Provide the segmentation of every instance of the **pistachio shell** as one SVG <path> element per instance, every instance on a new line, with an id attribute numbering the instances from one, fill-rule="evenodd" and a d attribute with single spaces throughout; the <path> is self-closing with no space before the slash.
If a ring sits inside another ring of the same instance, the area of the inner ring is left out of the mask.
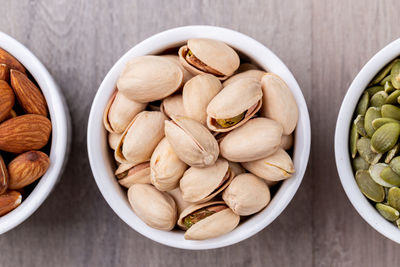
<path id="1" fill-rule="evenodd" d="M 400 211 L 400 188 L 396 187 L 393 187 L 388 190 L 387 198 L 388 196 L 388 204 L 392 207 L 399 211 Z"/>
<path id="2" fill-rule="evenodd" d="M 108 143 L 111 149 L 115 150 L 118 145 L 120 139 L 122 135 L 122 134 L 113 133 L 109 133 L 108 136 Z"/>
<path id="3" fill-rule="evenodd" d="M 394 88 L 399 89 L 400 89 L 400 60 L 397 60 L 394 64 L 391 70 L 391 82 Z"/>
<path id="4" fill-rule="evenodd" d="M 230 171 L 228 162 L 224 159 L 219 158 L 214 165 L 203 168 L 192 167 L 187 170 L 180 181 L 180 187 L 182 194 L 183 199 L 186 201 L 196 203 L 200 203 L 208 201 L 224 190 L 228 186 L 231 181 L 233 177 L 233 173 Z"/>
<path id="5" fill-rule="evenodd" d="M 149 184 L 151 183 L 150 178 L 150 162 L 147 161 L 136 165 L 124 163 L 119 166 L 115 173 L 115 174 L 119 180 L 118 181 L 121 185 L 127 188 L 129 188 L 134 184 Z"/>
<path id="6" fill-rule="evenodd" d="M 256 69 L 252 69 L 234 75 L 225 81 L 223 83 L 223 87 L 225 87 L 232 83 L 244 78 L 252 78 L 258 81 L 261 81 L 262 77 L 266 74 L 266 72 L 261 70 Z"/>
<path id="7" fill-rule="evenodd" d="M 201 240 L 213 238 L 220 236 L 229 232 L 233 230 L 238 224 L 240 220 L 240 216 L 236 215 L 231 209 L 227 208 L 215 213 L 203 219 L 196 223 L 188 229 L 185 233 L 185 239 L 194 240 Z M 178 221 L 178 225 L 184 229 L 187 229 L 183 223 L 184 218 L 197 210 L 215 205 L 225 205 L 224 201 L 214 201 L 216 202 L 211 202 L 195 205 L 190 206 L 183 211 L 180 216 Z"/>
<path id="8" fill-rule="evenodd" d="M 178 214 L 181 214 L 183 210 L 187 208 L 188 207 L 194 203 L 192 203 L 184 201 L 182 197 L 182 193 L 179 187 L 178 187 L 172 190 L 168 191 L 168 195 L 169 193 L 173 198 L 177 206 L 178 212 Z"/>
<path id="9" fill-rule="evenodd" d="M 182 86 L 183 78 L 183 73 L 180 67 L 169 59 L 158 56 L 142 56 L 131 59 L 126 65 L 117 82 L 117 86 L 121 93 L 130 99 L 138 102 L 145 103 L 165 98 L 173 93 Z"/>
<path id="10" fill-rule="evenodd" d="M 240 60 L 238 54 L 230 47 L 221 41 L 208 39 L 199 38 L 199 39 L 189 39 L 186 45 L 180 48 L 178 53 L 182 64 L 187 70 L 193 74 L 199 74 L 204 73 L 204 70 L 209 70 L 210 67 L 213 74 L 217 74 L 219 79 L 224 80 L 233 74 L 238 68 L 240 64 Z M 185 59 L 189 49 L 200 63 L 200 65 L 192 65 Z"/>
<path id="11" fill-rule="evenodd" d="M 261 107 L 262 90 L 260 82 L 250 78 L 244 78 L 246 79 L 241 79 L 231 84 L 224 88 L 212 99 L 207 108 L 207 125 L 209 129 L 218 132 L 227 132 L 242 125 L 250 119 Z M 219 119 L 228 119 L 233 118 L 244 113 L 245 113 L 243 118 L 237 123 L 228 127 L 223 127 L 217 123 Z"/>
<path id="12" fill-rule="evenodd" d="M 381 153 L 377 153 L 371 150 L 371 141 L 370 139 L 365 137 L 361 137 L 357 142 L 357 151 L 360 155 L 362 157 L 369 163 L 371 164 L 375 164 L 379 161 L 382 156 L 382 154 Z"/>
<path id="13" fill-rule="evenodd" d="M 285 150 L 290 150 L 288 149 L 292 148 L 294 140 L 293 141 L 294 137 L 293 139 L 293 134 L 289 134 L 291 135 L 282 135 L 281 140 L 280 147 L 284 149 Z"/>
<path id="14" fill-rule="evenodd" d="M 399 211 L 387 205 L 381 203 L 377 203 L 376 206 L 377 209 L 382 216 L 386 219 L 393 222 L 399 219 Z"/>
<path id="15" fill-rule="evenodd" d="M 111 98 L 104 112 L 103 118 L 103 122 L 106 130 L 112 133 L 120 133 L 124 132 L 126 128 L 132 120 L 137 114 L 145 109 L 146 104 L 141 103 L 131 100 L 127 98 L 120 92 L 116 91 Z"/>
<path id="16" fill-rule="evenodd" d="M 386 104 L 382 106 L 381 111 L 382 117 L 387 118 L 391 118 L 396 120 L 400 120 L 400 108 L 394 105 Z"/>
<path id="17" fill-rule="evenodd" d="M 272 73 L 268 73 L 263 76 L 261 82 L 263 94 L 263 105 L 261 109 L 261 115 L 274 120 L 280 123 L 283 127 L 283 134 L 287 135 L 291 134 L 294 130 L 297 124 L 299 114 L 297 104 L 295 99 L 291 91 L 287 85 L 280 77 Z"/>
<path id="18" fill-rule="evenodd" d="M 203 124 L 206 124 L 207 114 L 206 110 L 208 105 L 213 98 L 219 93 L 222 88 L 221 82 L 214 76 L 209 74 L 202 74 L 194 77 L 185 84 L 183 90 L 183 105 L 186 113 L 188 117 L 198 121 Z"/>
<path id="19" fill-rule="evenodd" d="M 369 137 L 373 137 L 372 136 L 375 131 L 375 129 L 372 124 L 373 120 L 383 117 L 381 115 L 381 109 L 376 107 L 369 107 L 365 115 L 364 122 L 364 127 Z"/>
<path id="20" fill-rule="evenodd" d="M 288 154 L 283 149 L 279 148 L 275 153 L 265 158 L 249 162 L 243 162 L 242 165 L 243 167 L 255 175 L 261 178 L 265 179 L 269 181 L 278 181 L 286 179 L 292 176 L 295 171 L 294 166 L 292 160 Z"/>
<path id="21" fill-rule="evenodd" d="M 156 111 L 141 111 L 132 121 L 122 135 L 115 151 L 115 157 L 118 162 L 123 163 L 129 163 L 136 164 L 149 161 L 152 153 L 159 142 L 164 136 L 164 121 L 167 119 L 163 113 Z"/>
<path id="22" fill-rule="evenodd" d="M 369 94 L 366 90 L 361 97 L 357 105 L 356 110 L 356 114 L 364 116 L 368 108 L 369 104 Z"/>
<path id="23" fill-rule="evenodd" d="M 218 157 L 219 151 L 218 144 L 214 136 L 200 123 L 192 119 L 180 116 L 173 117 L 173 121 L 165 121 L 165 134 L 169 142 L 180 159 L 190 166 L 201 167 L 209 166 L 214 164 Z"/>
<path id="24" fill-rule="evenodd" d="M 129 188 L 128 193 L 128 198 L 129 202 L 137 216 L 142 219 L 145 223 L 151 227 L 161 230 L 171 230 L 175 225 L 177 218 L 177 208 L 175 203 L 172 197 L 168 193 L 159 191 L 151 185 L 145 184 L 134 184 Z"/>
<path id="25" fill-rule="evenodd" d="M 360 190 L 365 196 L 373 201 L 378 202 L 379 202 L 383 201 L 385 197 L 385 193 L 383 187 L 375 182 L 371 177 L 368 171 L 362 170 L 358 170 L 360 171 L 357 171 L 355 176 L 357 184 L 360 189 Z"/>
<path id="26" fill-rule="evenodd" d="M 220 143 L 220 150 L 223 157 L 231 161 L 238 162 L 243 162 L 252 161 L 264 158 L 275 153 L 278 149 L 281 141 L 282 133 L 282 126 L 275 121 L 262 117 L 249 120 L 248 122 L 241 127 L 235 129 L 226 135 Z"/>
<path id="27" fill-rule="evenodd" d="M 229 166 L 234 176 L 236 176 L 240 174 L 245 173 L 246 171 L 241 165 L 241 164 L 234 162 L 229 161 Z"/>
<path id="28" fill-rule="evenodd" d="M 192 78 L 194 76 L 189 71 L 185 69 L 181 63 L 180 64 L 179 56 L 174 54 L 168 54 L 166 55 L 161 55 L 161 56 L 170 60 L 177 64 L 182 71 L 183 73 L 183 84 L 184 84 Z"/>
<path id="29" fill-rule="evenodd" d="M 232 210 L 235 213 L 241 216 L 247 216 L 258 212 L 266 206 L 269 202 L 271 198 L 270 192 L 268 186 L 259 178 L 252 174 L 244 173 L 246 174 L 241 174 L 235 177 L 230 184 L 223 193 L 222 197 L 227 204 Z"/>
<path id="30" fill-rule="evenodd" d="M 242 63 L 237 70 L 237 73 L 246 72 L 244 71 L 251 70 L 255 70 L 259 68 L 255 65 L 251 63 Z"/>
<path id="31" fill-rule="evenodd" d="M 394 145 L 396 144 L 400 134 L 400 124 L 396 123 L 387 123 L 382 126 L 378 129 L 376 130 L 371 139 L 371 145 L 373 150 L 379 153 L 384 153 L 388 151 L 393 148 Z"/>
<path id="32" fill-rule="evenodd" d="M 177 94 L 168 97 L 163 100 L 161 105 L 160 107 L 160 111 L 170 118 L 176 116 L 185 116 L 185 111 L 184 109 L 182 96 L 181 94 Z"/>
<path id="33" fill-rule="evenodd" d="M 151 182 L 158 190 L 163 191 L 168 191 L 173 189 L 177 187 L 181 178 L 183 174 L 187 168 L 187 166 L 184 162 L 180 160 L 172 148 L 168 140 L 164 137 L 155 149 L 151 157 L 150 163 L 151 173 Z"/>

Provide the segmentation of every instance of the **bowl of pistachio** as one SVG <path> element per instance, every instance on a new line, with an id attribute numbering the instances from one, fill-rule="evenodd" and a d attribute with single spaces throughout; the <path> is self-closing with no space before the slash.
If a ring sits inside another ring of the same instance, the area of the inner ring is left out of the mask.
<path id="1" fill-rule="evenodd" d="M 400 243 L 400 104 L 400 38 L 385 47 L 369 60 L 356 77 L 347 92 L 340 109 L 336 126 L 335 139 L 335 149 L 336 163 L 341 182 L 348 197 L 355 208 L 359 213 L 374 229 L 395 242 Z"/>
<path id="2" fill-rule="evenodd" d="M 299 187 L 307 165 L 310 146 L 310 126 L 307 108 L 299 86 L 289 70 L 270 50 L 253 39 L 232 30 L 209 26 L 189 26 L 169 30 L 155 35 L 136 45 L 117 62 L 104 79 L 93 102 L 88 125 L 88 152 L 93 175 L 102 194 L 115 213 L 133 229 L 151 239 L 166 245 L 186 249 L 208 249 L 222 247 L 239 242 L 253 235 L 271 223 L 286 207 Z"/>

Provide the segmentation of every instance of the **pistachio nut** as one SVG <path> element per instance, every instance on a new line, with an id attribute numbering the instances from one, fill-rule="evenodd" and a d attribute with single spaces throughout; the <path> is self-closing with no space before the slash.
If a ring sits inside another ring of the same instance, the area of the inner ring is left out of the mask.
<path id="1" fill-rule="evenodd" d="M 267 157 L 258 160 L 247 162 L 243 162 L 242 165 L 243 167 L 255 175 L 268 181 L 278 181 L 286 179 L 292 176 L 295 171 L 293 162 L 291 158 L 283 148 L 279 148 L 275 153 Z"/>
<path id="2" fill-rule="evenodd" d="M 270 119 L 259 117 L 250 120 L 242 126 L 231 131 L 224 137 L 220 143 L 220 149 L 222 157 L 234 162 L 246 162 L 261 159 L 273 154 L 278 150 L 281 140 L 283 130 L 281 125 L 275 121 Z"/>
<path id="3" fill-rule="evenodd" d="M 400 211 L 400 188 L 396 187 L 393 187 L 388 190 L 387 198 L 388 202 L 389 205 L 399 211 Z"/>
<path id="4" fill-rule="evenodd" d="M 133 210 L 139 218 L 151 227 L 161 230 L 172 230 L 176 224 L 177 216 L 177 209 L 176 204 L 172 197 L 168 193 L 159 191 L 153 186 L 148 184 L 133 184 L 128 190 L 128 199 L 131 206 Z"/>
<path id="5" fill-rule="evenodd" d="M 191 167 L 185 172 L 180 182 L 180 187 L 182 194 L 183 199 L 188 202 L 197 203 L 202 203 L 210 200 L 224 190 L 230 183 L 234 175 L 232 171 L 230 170 L 228 162 L 225 159 L 219 158 L 214 165 L 203 168 Z"/>
<path id="6" fill-rule="evenodd" d="M 379 161 L 383 154 L 372 151 L 371 146 L 371 141 L 370 139 L 365 137 L 360 137 L 362 138 L 358 139 L 356 146 L 357 147 L 357 151 L 360 155 L 366 161 L 370 164 L 375 164 Z"/>
<path id="7" fill-rule="evenodd" d="M 183 84 L 184 84 L 188 81 L 193 77 L 193 73 L 192 75 L 188 70 L 186 70 L 180 62 L 179 56 L 174 54 L 167 54 L 165 55 L 161 55 L 161 57 L 164 57 L 172 61 L 178 65 L 182 71 L 183 73 Z"/>
<path id="8" fill-rule="evenodd" d="M 387 205 L 381 203 L 377 203 L 376 206 L 376 208 L 381 215 L 386 219 L 393 222 L 399 219 L 399 211 Z"/>
<path id="9" fill-rule="evenodd" d="M 361 97 L 357 105 L 355 114 L 365 116 L 365 114 L 368 108 L 369 104 L 369 94 L 366 90 Z"/>
<path id="10" fill-rule="evenodd" d="M 221 81 L 214 76 L 209 74 L 202 74 L 194 77 L 185 84 L 182 92 L 183 98 L 183 105 L 186 113 L 188 117 L 198 121 L 205 125 L 207 117 L 207 107 L 211 100 L 219 93 L 222 88 Z"/>
<path id="11" fill-rule="evenodd" d="M 230 184 L 223 193 L 222 197 L 226 204 L 231 208 L 233 212 L 241 216 L 247 216 L 258 212 L 266 206 L 269 202 L 271 198 L 270 192 L 268 187 L 261 179 L 254 175 L 248 173 L 244 173 L 239 175 L 234 178 Z"/>
<path id="12" fill-rule="evenodd" d="M 165 121 L 165 135 L 175 152 L 181 160 L 190 166 L 203 167 L 213 165 L 218 158 L 219 152 L 218 144 L 214 136 L 201 123 L 186 117 L 178 116 L 172 118 L 172 121 Z"/>
<path id="13" fill-rule="evenodd" d="M 0 154 L 0 195 L 4 193 L 7 190 L 9 181 L 9 177 L 7 168 L 5 164 L 2 156 Z"/>
<path id="14" fill-rule="evenodd" d="M 367 170 L 359 170 L 358 172 L 357 170 L 355 177 L 357 184 L 360 189 L 361 192 L 368 198 L 372 200 L 372 201 L 379 202 L 383 201 L 385 197 L 385 193 L 382 185 L 377 184 L 372 178 Z"/>
<path id="15" fill-rule="evenodd" d="M 400 59 L 396 59 L 394 60 L 388 64 L 380 71 L 378 73 L 371 82 L 370 85 L 372 85 L 380 83 L 391 71 L 395 63 L 396 64 L 399 60 Z"/>
<path id="16" fill-rule="evenodd" d="M 400 60 L 399 60 L 395 62 L 391 70 L 391 82 L 394 88 L 399 89 L 400 89 Z"/>
<path id="17" fill-rule="evenodd" d="M 170 118 L 174 116 L 185 116 L 185 111 L 184 109 L 182 96 L 181 94 L 177 94 L 168 97 L 163 100 L 160 106 L 160 111 Z"/>
<path id="18" fill-rule="evenodd" d="M 115 150 L 118 145 L 120 139 L 122 135 L 123 134 L 114 133 L 110 133 L 109 131 L 108 136 L 108 143 L 110 148 L 114 150 Z"/>
<path id="19" fill-rule="evenodd" d="M 230 47 L 221 41 L 208 39 L 198 38 L 200 39 L 192 39 L 188 40 L 187 45 L 182 46 L 178 52 L 181 64 L 190 72 L 195 75 L 205 73 L 212 74 L 221 80 L 225 80 L 237 70 L 240 64 L 240 59 L 237 53 Z"/>
<path id="20" fill-rule="evenodd" d="M 141 163 L 134 165 L 135 164 L 124 163 L 120 164 L 120 165 L 115 172 L 116 177 L 120 180 L 117 181 L 123 186 L 127 188 L 129 188 L 134 184 L 149 184 L 151 183 L 150 176 L 150 163 L 151 162 L 148 161 Z"/>
<path id="21" fill-rule="evenodd" d="M 149 161 L 152 153 L 159 142 L 164 136 L 164 121 L 167 119 L 163 113 L 156 111 L 142 111 L 133 119 L 124 132 L 121 137 L 118 145 L 115 151 L 115 159 L 121 163 L 129 163 L 136 164 Z"/>
<path id="22" fill-rule="evenodd" d="M 122 94 L 116 90 L 111 98 L 104 112 L 103 118 L 103 122 L 106 130 L 112 133 L 121 133 L 125 130 L 128 125 L 137 114 L 145 109 L 146 104 L 141 103 L 131 100 L 127 98 Z"/>
<path id="23" fill-rule="evenodd" d="M 384 91 L 380 91 L 372 96 L 370 100 L 370 105 L 374 107 L 380 107 L 384 104 L 385 104 L 388 97 L 388 94 Z"/>
<path id="24" fill-rule="evenodd" d="M 194 203 L 192 203 L 188 202 L 182 199 L 182 193 L 179 187 L 178 187 L 172 190 L 168 191 L 168 194 L 172 196 L 177 206 L 178 214 L 181 214 L 183 210 L 187 208 L 188 207 Z"/>
<path id="25" fill-rule="evenodd" d="M 382 117 L 381 113 L 381 109 L 376 107 L 369 107 L 365 115 L 364 122 L 364 127 L 369 137 L 373 137 L 372 136 L 375 131 L 375 129 L 372 124 L 372 123 L 375 119 L 380 118 Z"/>
<path id="26" fill-rule="evenodd" d="M 150 164 L 150 172 L 151 182 L 158 190 L 163 191 L 168 191 L 178 187 L 179 181 L 187 168 L 187 166 L 184 162 L 180 160 L 174 151 L 168 140 L 164 137 L 157 146 L 154 151 L 151 157 Z"/>
<path id="27" fill-rule="evenodd" d="M 127 63 L 117 82 L 117 86 L 120 92 L 130 99 L 138 102 L 145 103 L 162 99 L 172 94 L 182 86 L 183 80 L 183 73 L 180 67 L 169 59 L 159 56 L 140 56 L 135 58 L 134 58 Z"/>
<path id="28" fill-rule="evenodd" d="M 206 203 L 193 205 L 186 208 L 180 215 L 178 220 L 178 224 L 182 229 L 186 230 L 184 237 L 185 239 L 194 240 L 203 240 L 217 237 L 232 231 L 239 224 L 240 216 L 236 214 L 229 208 L 226 205 L 223 201 L 215 201 Z"/>
<path id="29" fill-rule="evenodd" d="M 350 147 L 351 157 L 354 159 L 357 153 L 357 144 L 359 136 L 357 129 L 357 127 L 355 123 L 353 123 L 351 127 L 350 136 Z"/>
<path id="30" fill-rule="evenodd" d="M 400 120 L 400 108 L 394 105 L 386 104 L 382 106 L 381 111 L 382 117 L 387 118 L 391 118 L 396 120 Z"/>
<path id="31" fill-rule="evenodd" d="M 261 81 L 262 90 L 263 94 L 263 102 L 261 110 L 261 115 L 274 120 L 280 123 L 283 127 L 283 134 L 288 135 L 292 133 L 296 127 L 299 115 L 296 101 L 291 91 L 287 85 L 280 77 L 276 75 L 271 73 L 266 73 L 263 77 Z"/>
<path id="32" fill-rule="evenodd" d="M 380 153 L 384 153 L 388 151 L 393 148 L 394 145 L 396 144 L 400 134 L 400 124 L 398 123 L 387 123 L 382 126 L 378 129 L 376 130 L 371 139 L 371 143 L 372 149 L 376 152 Z"/>
<path id="33" fill-rule="evenodd" d="M 261 99 L 263 95 L 260 82 L 250 78 L 245 78 L 232 83 L 223 89 L 212 99 L 207 108 L 207 125 L 210 130 L 218 132 L 226 132 L 236 128 L 242 125 L 255 115 L 261 107 Z"/>
<path id="34" fill-rule="evenodd" d="M 368 170 L 369 166 L 369 164 L 365 159 L 360 156 L 358 156 L 353 159 L 352 160 L 352 166 L 354 170 L 354 171 L 363 170 Z"/>
<path id="35" fill-rule="evenodd" d="M 252 78 L 258 81 L 261 81 L 262 77 L 266 74 L 266 72 L 261 70 L 256 69 L 252 69 L 242 72 L 241 72 L 230 77 L 230 78 L 223 82 L 223 87 L 225 87 L 232 83 L 244 78 Z"/>

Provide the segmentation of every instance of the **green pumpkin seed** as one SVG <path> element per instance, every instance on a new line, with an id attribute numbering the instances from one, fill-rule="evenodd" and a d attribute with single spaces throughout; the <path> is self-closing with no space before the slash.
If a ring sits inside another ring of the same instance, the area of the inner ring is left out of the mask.
<path id="1" fill-rule="evenodd" d="M 397 99 L 398 104 L 400 104 L 400 95 Z"/>
<path id="2" fill-rule="evenodd" d="M 399 229 L 400 229 L 400 219 L 398 219 L 397 221 L 396 219 L 396 224 Z"/>
<path id="3" fill-rule="evenodd" d="M 400 186 L 400 176 L 395 173 L 390 167 L 386 167 L 381 171 L 380 176 L 383 180 L 389 184 L 396 186 Z"/>
<path id="4" fill-rule="evenodd" d="M 391 187 L 393 188 L 390 188 L 387 194 L 388 202 L 389 205 L 397 210 L 400 210 L 400 188 L 396 187 Z"/>
<path id="5" fill-rule="evenodd" d="M 381 203 L 377 203 L 376 206 L 376 208 L 383 217 L 388 220 L 393 222 L 399 219 L 400 213 L 395 209 L 387 205 Z"/>
<path id="6" fill-rule="evenodd" d="M 394 105 L 386 104 L 382 106 L 381 111 L 381 116 L 387 118 L 392 118 L 396 120 L 400 120 L 400 108 Z"/>
<path id="7" fill-rule="evenodd" d="M 372 121 L 378 118 L 382 118 L 380 108 L 373 107 L 369 107 L 365 115 L 364 122 L 364 127 L 369 137 L 373 137 L 372 136 L 375 131 L 374 127 L 372 125 Z"/>
<path id="8" fill-rule="evenodd" d="M 386 76 L 380 83 L 380 85 L 385 86 L 386 82 L 391 81 L 391 75 L 390 74 Z"/>
<path id="9" fill-rule="evenodd" d="M 389 164 L 393 171 L 399 175 L 400 175 L 400 156 L 398 156 L 394 158 L 390 161 L 390 164 Z"/>
<path id="10" fill-rule="evenodd" d="M 355 177 L 357 184 L 360 189 L 361 192 L 369 199 L 376 202 L 381 202 L 383 201 L 385 197 L 385 193 L 383 187 L 375 182 L 374 181 L 369 174 L 368 171 L 363 170 L 359 170 L 358 172 L 357 170 Z"/>
<path id="11" fill-rule="evenodd" d="M 389 118 L 377 118 L 372 121 L 372 125 L 374 128 L 376 130 L 385 124 L 390 123 L 396 123 L 400 124 L 400 121 Z"/>
<path id="12" fill-rule="evenodd" d="M 393 66 L 391 70 L 391 81 L 394 88 L 399 89 L 400 89 L 400 61 L 398 60 Z"/>
<path id="13" fill-rule="evenodd" d="M 365 116 L 359 115 L 358 115 L 354 121 L 355 126 L 356 124 L 357 131 L 361 136 L 368 137 L 367 133 L 364 127 L 365 122 L 364 117 Z"/>
<path id="14" fill-rule="evenodd" d="M 396 90 L 392 92 L 386 99 L 385 103 L 388 104 L 397 104 L 397 100 L 400 95 L 400 90 Z"/>
<path id="15" fill-rule="evenodd" d="M 372 85 L 376 84 L 380 82 L 391 72 L 392 68 L 393 67 L 396 62 L 397 64 L 398 59 L 395 59 L 387 65 L 379 72 L 378 73 L 371 82 L 370 85 Z"/>
<path id="16" fill-rule="evenodd" d="M 384 91 L 384 87 L 382 86 L 374 86 L 367 88 L 364 93 L 367 92 L 369 96 L 372 96 L 380 91 Z"/>
<path id="17" fill-rule="evenodd" d="M 397 144 L 389 151 L 388 152 L 385 158 L 385 163 L 388 164 L 390 163 L 394 156 L 398 153 L 400 149 L 400 145 L 398 144 Z"/>
<path id="18" fill-rule="evenodd" d="M 400 134 L 400 124 L 396 123 L 387 123 L 382 126 L 376 130 L 371 139 L 371 145 L 373 150 L 379 153 L 384 153 L 388 151 L 393 148 L 395 144 L 396 144 Z"/>
<path id="19" fill-rule="evenodd" d="M 384 85 L 384 91 L 389 94 L 390 94 L 396 91 L 396 87 L 395 89 L 390 81 L 386 81 Z"/>
<path id="20" fill-rule="evenodd" d="M 357 128 L 355 124 L 353 123 L 351 128 L 350 139 L 350 147 L 352 159 L 353 157 L 354 159 L 357 153 L 357 142 L 359 135 L 357 131 Z"/>
<path id="21" fill-rule="evenodd" d="M 369 169 L 369 173 L 371 177 L 376 183 L 385 187 L 392 187 L 395 185 L 390 184 L 384 180 L 382 179 L 380 175 L 383 170 L 388 167 L 388 165 L 384 163 L 378 163 L 374 165 L 371 165 Z"/>
<path id="22" fill-rule="evenodd" d="M 370 101 L 370 105 L 374 107 L 380 107 L 384 104 L 386 103 L 386 98 L 387 100 L 388 94 L 384 91 L 380 91 L 372 96 Z M 397 99 L 398 98 L 395 98 L 395 102 Z"/>
<path id="23" fill-rule="evenodd" d="M 356 147 L 357 145 L 357 150 L 361 157 L 370 164 L 375 164 L 379 161 L 382 156 L 382 154 L 372 151 L 371 146 L 371 141 L 370 139 L 365 137 L 361 137 L 357 142 Z"/>
<path id="24" fill-rule="evenodd" d="M 369 166 L 369 163 L 362 158 L 361 156 L 358 156 L 353 159 L 352 160 L 352 166 L 354 170 L 355 171 L 364 170 L 368 170 Z"/>
<path id="25" fill-rule="evenodd" d="M 358 115 L 362 115 L 364 116 L 366 112 L 369 105 L 369 96 L 368 92 L 364 92 L 359 101 L 356 108 L 356 114 Z"/>

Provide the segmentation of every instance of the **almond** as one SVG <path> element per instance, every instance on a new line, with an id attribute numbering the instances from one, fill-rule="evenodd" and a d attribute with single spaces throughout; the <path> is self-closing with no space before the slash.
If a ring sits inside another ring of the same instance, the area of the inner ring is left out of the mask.
<path id="1" fill-rule="evenodd" d="M 49 166 L 50 162 L 49 157 L 44 153 L 40 151 L 30 151 L 22 154 L 18 156 L 9 163 L 8 167 L 9 179 L 9 183 L 8 187 L 11 189 L 20 189 L 32 183 L 42 176 L 47 170 Z"/>
<path id="2" fill-rule="evenodd" d="M 22 201 L 22 194 L 17 191 L 7 191 L 7 192 L 1 195 L 0 196 L 0 216 L 2 216 L 11 211 L 20 205 Z"/>
<path id="3" fill-rule="evenodd" d="M 7 82 L 9 81 L 9 75 L 10 71 L 8 66 L 5 64 L 0 64 L 0 80 L 3 80 Z"/>
<path id="4" fill-rule="evenodd" d="M 9 177 L 8 176 L 8 172 L 5 164 L 3 159 L 1 155 L 0 156 L 0 195 L 2 194 L 7 190 Z"/>
<path id="5" fill-rule="evenodd" d="M 13 91 L 9 85 L 8 84 L 8 83 L 3 80 L 0 80 L 0 121 L 2 121 L 8 117 L 12 108 L 14 105 L 15 99 Z"/>
<path id="6" fill-rule="evenodd" d="M 13 153 L 21 153 L 32 150 L 36 150 L 40 149 L 46 145 L 49 139 L 52 127 L 50 120 L 43 116 L 34 114 L 27 114 L 25 115 L 19 116 L 8 120 L 0 124 L 0 150 L 1 150 Z"/>
<path id="7" fill-rule="evenodd" d="M 15 69 L 20 71 L 24 73 L 26 73 L 26 70 L 24 66 L 14 57 L 6 51 L 4 49 L 0 48 L 0 64 L 5 64 L 9 66 L 11 70 L 12 69 Z"/>
<path id="8" fill-rule="evenodd" d="M 47 116 L 47 106 L 46 101 L 43 95 L 36 85 L 23 73 L 17 70 L 10 70 L 10 75 L 11 85 L 20 104 L 26 113 L 31 114 L 36 114 L 40 115 Z"/>

